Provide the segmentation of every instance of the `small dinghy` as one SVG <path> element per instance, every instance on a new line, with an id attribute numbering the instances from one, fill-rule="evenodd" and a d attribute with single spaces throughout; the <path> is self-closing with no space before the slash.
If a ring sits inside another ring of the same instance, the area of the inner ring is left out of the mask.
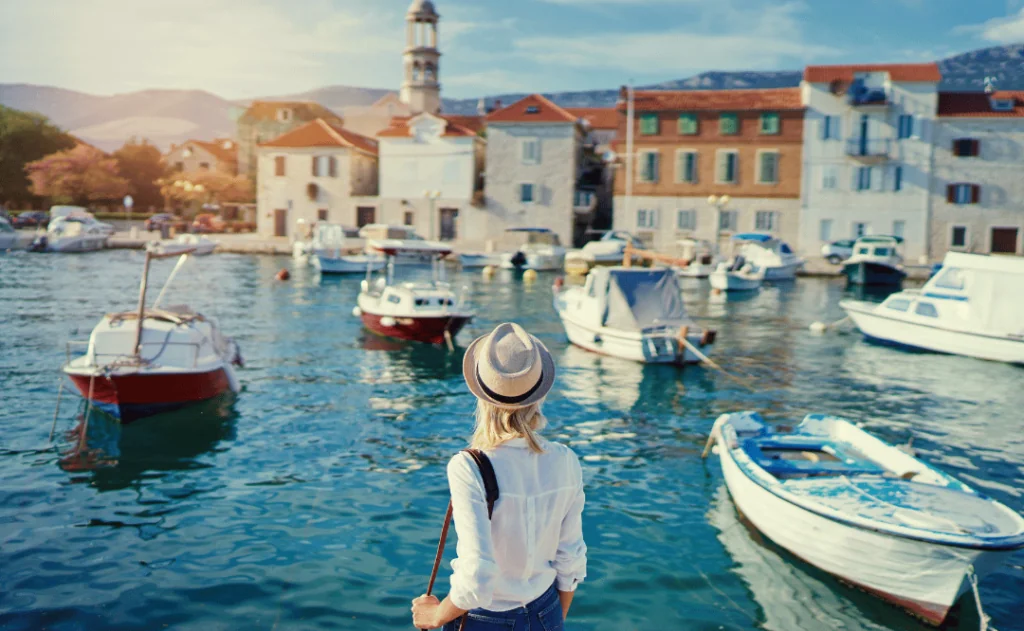
<path id="1" fill-rule="evenodd" d="M 738 256 L 728 263 L 720 263 L 715 271 L 708 276 L 712 288 L 724 291 L 754 291 L 760 288 L 765 278 L 765 270 L 745 261 L 742 256 Z"/>
<path id="2" fill-rule="evenodd" d="M 171 256 L 188 253 L 194 256 L 205 256 L 213 253 L 219 243 L 202 235 L 190 234 L 180 234 L 174 240 L 154 241 L 148 243 L 146 248 L 158 254 L 165 254 Z"/>
<path id="3" fill-rule="evenodd" d="M 942 622 L 953 605 L 970 587 L 1024 545 L 1024 518 L 1007 507 L 840 418 L 818 414 L 809 415 L 790 433 L 777 432 L 764 423 L 756 411 L 722 415 L 716 420 L 708 443 L 715 442 L 726 484 L 738 510 L 766 537 L 809 563 L 905 609 L 936 625 Z"/>

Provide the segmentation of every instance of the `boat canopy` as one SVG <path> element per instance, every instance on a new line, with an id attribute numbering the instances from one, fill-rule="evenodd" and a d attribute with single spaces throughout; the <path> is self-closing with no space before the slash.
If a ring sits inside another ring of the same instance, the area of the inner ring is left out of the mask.
<path id="1" fill-rule="evenodd" d="M 1024 293 L 1024 259 L 1016 257 L 991 256 L 962 253 L 947 253 L 941 268 L 923 287 L 922 294 L 930 298 L 966 301 L 970 308 L 970 319 L 984 331 L 1000 334 L 1024 335 L 1024 311 L 1020 307 L 1021 297 Z"/>
<path id="2" fill-rule="evenodd" d="M 889 244 L 893 243 L 900 244 L 903 242 L 903 238 L 898 236 L 878 235 L 871 235 L 869 236 L 863 236 L 858 238 L 855 242 L 862 243 L 870 243 Z"/>
<path id="3" fill-rule="evenodd" d="M 674 272 L 663 268 L 597 268 L 592 271 L 595 295 L 605 294 L 606 298 L 603 319 L 603 326 L 626 331 L 640 331 L 653 327 L 666 325 L 679 326 L 688 320 Z"/>
<path id="4" fill-rule="evenodd" d="M 514 232 L 537 233 L 552 233 L 553 231 L 547 228 L 539 227 L 519 227 L 515 228 L 510 228 L 506 229 L 506 232 Z"/>
<path id="5" fill-rule="evenodd" d="M 762 242 L 762 243 L 774 240 L 774 237 L 770 235 L 761 233 L 741 233 L 733 236 L 733 240 L 740 241 L 753 241 Z"/>
<path id="6" fill-rule="evenodd" d="M 447 245 L 439 243 L 426 241 L 415 241 L 392 239 L 384 240 L 372 240 L 367 245 L 372 249 L 378 251 L 388 256 L 395 256 L 401 253 L 422 254 L 424 253 L 437 255 L 438 258 L 443 258 L 453 252 L 452 248 Z"/>

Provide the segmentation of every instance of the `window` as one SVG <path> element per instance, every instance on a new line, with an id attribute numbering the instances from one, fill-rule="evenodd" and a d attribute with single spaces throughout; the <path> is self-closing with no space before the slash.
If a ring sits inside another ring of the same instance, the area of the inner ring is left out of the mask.
<path id="1" fill-rule="evenodd" d="M 199 169 L 202 170 L 209 170 L 210 166 L 208 162 L 200 162 L 199 165 Z"/>
<path id="2" fill-rule="evenodd" d="M 834 190 L 838 188 L 838 167 L 827 165 L 821 168 L 821 186 L 822 190 Z"/>
<path id="3" fill-rule="evenodd" d="M 692 113 L 683 113 L 679 115 L 678 124 L 678 133 L 681 135 L 695 135 L 699 133 L 699 125 L 697 115 Z"/>
<path id="4" fill-rule="evenodd" d="M 869 225 L 864 222 L 853 222 L 853 234 L 854 238 L 859 238 L 868 234 L 869 229 Z"/>
<path id="5" fill-rule="evenodd" d="M 659 154 L 655 151 L 648 151 L 640 153 L 640 169 L 638 174 L 640 182 L 645 182 L 654 183 L 658 181 L 659 163 Z"/>
<path id="6" fill-rule="evenodd" d="M 408 226 L 412 226 L 414 223 L 414 213 L 411 211 L 404 211 L 404 225 Z"/>
<path id="7" fill-rule="evenodd" d="M 180 172 L 184 170 L 184 166 L 183 162 L 179 161 L 175 163 L 174 170 L 178 172 Z"/>
<path id="8" fill-rule="evenodd" d="M 717 159 L 716 174 L 716 181 L 719 183 L 728 183 L 733 184 L 737 183 L 738 177 L 738 155 L 736 151 L 728 150 L 718 150 L 716 154 Z"/>
<path id="9" fill-rule="evenodd" d="M 637 211 L 637 229 L 647 228 L 652 229 L 657 227 L 657 210 L 645 209 L 641 209 Z"/>
<path id="10" fill-rule="evenodd" d="M 286 171 L 285 167 L 286 165 L 285 160 L 286 160 L 285 156 L 277 156 L 274 158 L 275 170 L 275 176 L 285 176 Z"/>
<path id="11" fill-rule="evenodd" d="M 956 248 L 961 248 L 966 247 L 967 241 L 967 228 L 964 226 L 953 226 L 951 229 L 950 242 L 950 246 Z"/>
<path id="12" fill-rule="evenodd" d="M 540 140 L 535 138 L 530 139 L 523 139 L 521 142 L 521 158 L 523 164 L 540 164 Z"/>
<path id="13" fill-rule="evenodd" d="M 574 190 L 574 207 L 590 207 L 594 200 L 595 192 L 588 190 Z"/>
<path id="14" fill-rule="evenodd" d="M 892 183 L 893 191 L 897 192 L 902 190 L 902 166 L 894 166 L 892 174 Z"/>
<path id="15" fill-rule="evenodd" d="M 523 203 L 534 203 L 534 185 L 531 183 L 524 183 L 520 185 L 520 201 Z"/>
<path id="16" fill-rule="evenodd" d="M 393 294 L 389 294 L 391 295 L 388 295 L 387 299 L 389 303 L 398 304 L 401 302 L 401 297 Z"/>
<path id="17" fill-rule="evenodd" d="M 719 131 L 720 135 L 735 135 L 739 133 L 739 123 L 737 114 L 731 113 L 724 113 L 720 115 L 719 124 Z"/>
<path id="18" fill-rule="evenodd" d="M 897 311 L 906 312 L 909 308 L 910 304 L 910 300 L 904 299 L 895 299 L 889 300 L 884 305 L 889 309 Z"/>
<path id="19" fill-rule="evenodd" d="M 318 156 L 313 156 L 311 160 L 312 166 L 312 176 L 316 177 L 320 176 L 321 172 L 321 161 L 322 157 Z"/>
<path id="20" fill-rule="evenodd" d="M 292 119 L 292 113 L 291 109 L 286 108 L 282 108 L 277 110 L 277 119 L 282 122 L 286 122 Z"/>
<path id="21" fill-rule="evenodd" d="M 952 152 L 954 156 L 961 157 L 975 157 L 979 155 L 980 151 L 980 141 L 968 138 L 963 138 L 953 140 Z"/>
<path id="22" fill-rule="evenodd" d="M 1012 111 L 1014 108 L 1014 99 L 1001 99 L 993 98 L 991 101 L 991 107 L 993 111 Z"/>
<path id="23" fill-rule="evenodd" d="M 915 314 L 926 317 L 937 318 L 938 316 L 937 310 L 932 303 L 924 302 L 919 302 L 915 308 Z"/>
<path id="24" fill-rule="evenodd" d="M 778 213 L 774 211 L 757 211 L 755 217 L 755 230 L 767 232 L 771 232 L 778 229 Z"/>
<path id="25" fill-rule="evenodd" d="M 839 139 L 839 117 L 832 115 L 823 116 L 820 124 L 821 134 L 821 140 Z"/>
<path id="26" fill-rule="evenodd" d="M 680 151 L 676 153 L 677 159 L 677 182 L 688 183 L 697 183 L 697 153 L 694 151 Z"/>
<path id="27" fill-rule="evenodd" d="M 871 175 L 872 167 L 857 167 L 855 174 L 855 190 L 862 191 L 871 190 Z"/>
<path id="28" fill-rule="evenodd" d="M 980 200 L 980 186 L 973 184 L 949 184 L 947 187 L 947 201 L 958 205 L 969 204 L 977 204 Z"/>
<path id="29" fill-rule="evenodd" d="M 318 219 L 318 221 L 327 221 L 328 217 L 328 209 L 318 209 L 317 213 Z"/>
<path id="30" fill-rule="evenodd" d="M 905 220 L 895 220 L 893 223 L 893 227 L 892 234 L 896 237 L 903 238 L 905 231 Z"/>
<path id="31" fill-rule="evenodd" d="M 760 115 L 760 133 L 764 135 L 775 135 L 780 133 L 780 123 L 779 114 L 772 112 L 765 112 Z"/>
<path id="32" fill-rule="evenodd" d="M 645 135 L 657 135 L 659 131 L 659 122 L 657 114 L 643 114 L 640 118 L 640 134 Z"/>
<path id="33" fill-rule="evenodd" d="M 938 288 L 957 290 L 964 290 L 964 276 L 960 269 L 956 268 L 943 268 L 934 281 L 934 286 Z"/>
<path id="34" fill-rule="evenodd" d="M 830 242 L 832 238 L 832 234 L 833 220 L 829 219 L 822 219 L 819 223 L 819 240 L 823 242 Z"/>
<path id="35" fill-rule="evenodd" d="M 539 106 L 533 105 L 528 105 L 525 111 L 528 114 L 537 114 L 541 111 L 540 110 Z"/>
<path id="36" fill-rule="evenodd" d="M 679 210 L 677 214 L 677 229 L 682 230 L 696 230 L 696 210 Z"/>
<path id="37" fill-rule="evenodd" d="M 719 217 L 719 230 L 726 231 L 736 231 L 737 221 L 736 211 L 728 210 L 721 210 Z"/>
<path id="38" fill-rule="evenodd" d="M 778 183 L 778 172 L 779 154 L 774 151 L 760 151 L 758 154 L 758 182 L 762 184 L 774 184 Z"/>
<path id="39" fill-rule="evenodd" d="M 331 155 L 328 159 L 328 176 L 333 178 L 337 177 L 337 158 Z"/>
<path id="40" fill-rule="evenodd" d="M 913 137 L 914 127 L 914 117 L 911 115 L 904 114 L 899 116 L 898 121 L 897 137 L 900 139 L 905 139 Z"/>

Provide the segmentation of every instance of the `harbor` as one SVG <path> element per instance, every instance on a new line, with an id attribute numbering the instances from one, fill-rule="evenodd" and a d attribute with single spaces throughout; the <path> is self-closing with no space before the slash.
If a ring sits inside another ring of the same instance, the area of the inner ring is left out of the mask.
<path id="1" fill-rule="evenodd" d="M 803 562 L 761 535 L 733 506 L 716 459 L 701 460 L 702 449 L 720 415 L 755 409 L 771 427 L 796 427 L 809 412 L 841 415 L 893 446 L 911 443 L 916 456 L 1019 514 L 1024 511 L 1024 439 L 1020 439 L 1020 366 L 870 343 L 848 323 L 815 335 L 812 324 L 842 321 L 844 299 L 880 303 L 897 288 L 848 287 L 844 278 L 815 277 L 765 283 L 758 291 L 713 292 L 708 279 L 673 278 L 692 331 L 715 330 L 709 364 L 636 363 L 571 346 L 552 302 L 583 281 L 548 272 L 447 270 L 447 281 L 474 314 L 451 345 L 408 342 L 373 334 L 355 313 L 363 275 L 329 275 L 292 256 L 220 253 L 186 260 L 160 300 L 163 305 L 187 304 L 214 319 L 245 358 L 233 371 L 242 388 L 186 409 L 122 425 L 66 388 L 58 408 L 60 368 L 68 359 L 67 340 L 86 338 L 104 314 L 134 308 L 144 250 L 112 249 L 78 255 L 45 255 L 16 251 L 0 256 L 5 436 L 0 447 L 0 624 L 5 628 L 234 628 L 241 619 L 251 628 L 408 628 L 408 598 L 422 592 L 448 494 L 444 465 L 471 432 L 473 400 L 462 379 L 462 357 L 468 341 L 511 319 L 538 336 L 554 355 L 559 374 L 545 405 L 549 438 L 569 445 L 581 458 L 587 497 L 584 525 L 589 560 L 588 575 L 569 621 L 572 629 L 634 628 L 653 621 L 675 628 L 922 630 L 926 623 Z M 1023 630 L 1024 554 L 1018 550 L 984 577 L 977 592 L 992 629 Z M 981 606 L 969 591 L 942 625 L 946 629 L 979 629 Z M 402 265 L 399 279 L 421 285 L 433 276 L 428 266 Z M 176 265 L 153 260 L 149 280 L 155 295 Z"/>

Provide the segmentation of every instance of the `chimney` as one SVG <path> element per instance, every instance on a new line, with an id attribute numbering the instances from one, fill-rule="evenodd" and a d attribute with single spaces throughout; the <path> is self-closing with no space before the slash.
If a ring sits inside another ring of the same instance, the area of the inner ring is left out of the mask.
<path id="1" fill-rule="evenodd" d="M 481 97 L 478 102 L 477 107 L 477 114 L 481 116 L 485 115 L 487 113 L 487 109 L 485 99 Z"/>

